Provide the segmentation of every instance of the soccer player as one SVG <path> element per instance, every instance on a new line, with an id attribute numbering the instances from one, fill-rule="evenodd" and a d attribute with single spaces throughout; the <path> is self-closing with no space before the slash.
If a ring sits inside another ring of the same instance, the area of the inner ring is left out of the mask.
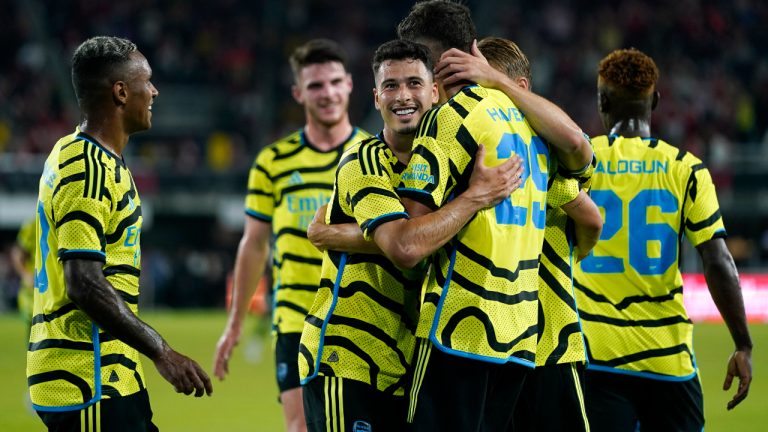
<path id="1" fill-rule="evenodd" d="M 545 225 L 545 205 L 548 177 L 549 149 L 521 113 L 521 109 L 502 92 L 461 81 L 446 85 L 438 79 L 443 104 L 425 115 L 415 138 L 413 154 L 398 192 L 418 202 L 409 204 L 409 214 L 416 215 L 439 208 L 458 192 L 465 190 L 475 161 L 475 152 L 480 142 L 489 146 L 485 163 L 496 164 L 516 153 L 523 159 L 525 170 L 520 189 L 493 208 L 480 211 L 447 247 L 440 249 L 433 257 L 433 270 L 429 276 L 416 334 L 419 339 L 409 413 L 416 430 L 504 430 L 509 424 L 527 372 L 535 364 L 537 317 L 538 265 Z M 475 29 L 466 6 L 446 1 L 418 2 L 398 27 L 399 37 L 427 44 L 436 60 L 447 49 L 457 48 L 468 53 L 475 37 Z M 566 139 L 547 139 L 557 148 L 560 164 L 574 172 L 588 169 L 592 160 L 591 147 L 578 128 L 540 128 L 549 131 L 571 130 Z M 546 120 L 551 113 L 546 110 L 529 110 L 527 119 L 539 113 Z"/>
<path id="2" fill-rule="evenodd" d="M 239 245 L 234 272 L 234 288 L 228 322 L 217 345 L 214 363 L 214 374 L 222 380 L 228 372 L 228 360 L 239 339 L 250 300 L 257 286 L 269 255 L 270 242 L 273 241 L 274 297 L 273 326 L 276 336 L 275 354 L 277 380 L 287 431 L 305 431 L 303 407 L 297 360 L 299 343 L 304 321 L 319 284 L 322 255 L 306 238 L 306 230 L 317 209 L 329 201 L 333 187 L 334 173 L 345 149 L 370 135 L 350 124 L 348 113 L 349 97 L 353 87 L 351 75 L 346 71 L 346 55 L 338 43 L 316 38 L 297 48 L 290 57 L 290 64 L 294 75 L 293 98 L 304 107 L 306 123 L 303 128 L 266 147 L 258 154 L 250 173 L 245 208 L 246 217 L 244 233 Z"/>
<path id="3" fill-rule="evenodd" d="M 583 399 L 583 375 L 586 353 L 574 297 L 571 268 L 574 261 L 585 257 L 597 242 L 602 228 L 602 217 L 598 209 L 582 188 L 588 188 L 590 177 L 566 178 L 559 174 L 550 178 L 547 199 L 547 209 L 543 251 L 539 267 L 539 314 L 536 368 L 526 380 L 523 391 L 526 396 L 517 404 L 513 424 L 516 431 L 538 430 L 542 431 L 589 430 Z M 502 38 L 486 37 L 474 46 L 471 54 L 454 49 L 443 54 L 436 70 L 438 76 L 447 83 L 463 79 L 505 91 L 514 99 L 513 87 L 530 91 L 532 79 L 529 60 L 514 42 Z M 559 412 L 556 416 L 546 414 L 552 411 Z"/>
<path id="4" fill-rule="evenodd" d="M 635 49 L 622 49 L 610 53 L 598 65 L 598 109 L 608 134 L 593 139 L 598 162 L 593 179 L 592 198 L 604 212 L 605 224 L 601 237 L 593 252 L 574 269 L 578 305 L 586 337 L 590 364 L 587 371 L 587 409 L 593 431 L 628 431 L 641 430 L 701 431 L 704 425 L 702 394 L 692 344 L 692 324 L 684 309 L 682 280 L 678 265 L 680 257 L 679 243 L 683 233 L 699 252 L 710 292 L 731 333 L 736 348 L 728 362 L 724 389 L 730 388 L 733 378 L 739 377 L 738 391 L 727 406 L 730 410 L 747 396 L 751 378 L 751 340 L 748 330 L 736 267 L 724 241 L 725 231 L 713 183 L 708 171 L 698 158 L 651 135 L 651 114 L 660 99 L 656 88 L 659 72 L 652 58 Z"/>
<path id="5" fill-rule="evenodd" d="M 122 156 L 131 134 L 151 127 L 151 107 L 158 92 L 151 81 L 151 69 L 146 59 L 132 42 L 121 38 L 100 36 L 86 40 L 76 49 L 72 59 L 72 80 L 83 120 L 73 133 L 60 139 L 47 158 L 40 182 L 36 221 L 35 286 L 32 323 L 27 359 L 27 377 L 33 406 L 49 430 L 62 431 L 96 430 L 121 431 L 155 431 L 139 351 L 150 358 L 161 375 L 173 385 L 177 392 L 199 396 L 212 393 L 211 381 L 197 363 L 172 349 L 157 332 L 137 317 L 139 292 L 140 254 L 139 242 L 142 223 L 141 202 L 131 175 Z"/>
<path id="6" fill-rule="evenodd" d="M 410 366 L 415 340 L 414 333 L 424 273 L 422 269 L 403 270 L 377 253 L 380 246 L 386 255 L 397 253 L 388 240 L 396 231 L 398 236 L 420 238 L 420 260 L 448 241 L 479 210 L 508 196 L 518 184 L 522 169 L 519 159 L 495 168 L 486 168 L 479 162 L 468 190 L 439 211 L 426 216 L 410 219 L 394 190 L 409 159 L 412 142 L 420 117 L 438 100 L 437 86 L 433 83 L 431 55 L 423 45 L 403 40 L 394 40 L 381 45 L 375 53 L 372 66 L 375 78 L 374 101 L 385 122 L 384 131 L 347 150 L 339 165 L 333 198 L 326 213 L 329 225 L 320 224 L 323 230 L 335 232 L 322 247 L 331 247 L 324 254 L 322 283 L 305 324 L 300 351 L 300 363 L 308 428 L 312 431 L 339 430 L 404 430 L 406 426 L 406 389 L 410 381 Z M 363 235 L 374 242 L 366 247 Z M 352 237 L 351 242 L 342 241 L 343 237 Z M 359 253 L 338 252 L 353 249 Z M 343 232 L 351 226 L 351 234 Z"/>

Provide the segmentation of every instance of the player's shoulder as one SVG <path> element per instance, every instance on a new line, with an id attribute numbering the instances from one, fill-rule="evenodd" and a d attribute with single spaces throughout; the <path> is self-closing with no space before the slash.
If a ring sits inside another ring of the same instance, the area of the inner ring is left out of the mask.
<path id="1" fill-rule="evenodd" d="M 339 165 L 341 167 L 354 160 L 361 161 L 369 161 L 378 158 L 382 151 L 386 152 L 388 149 L 387 145 L 382 141 L 378 135 L 369 136 L 353 144 L 345 150 Z"/>

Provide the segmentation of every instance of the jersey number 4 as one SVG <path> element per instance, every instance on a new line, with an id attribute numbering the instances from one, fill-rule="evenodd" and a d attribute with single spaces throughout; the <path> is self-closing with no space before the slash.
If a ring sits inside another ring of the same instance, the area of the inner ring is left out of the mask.
<path id="1" fill-rule="evenodd" d="M 677 258 L 677 233 L 673 227 L 665 223 L 647 223 L 647 211 L 649 207 L 658 207 L 661 213 L 676 213 L 678 209 L 678 202 L 670 191 L 662 189 L 647 189 L 639 192 L 628 204 L 628 264 L 640 275 L 659 275 L 665 273 Z M 592 190 L 591 196 L 596 205 L 604 210 L 604 225 L 599 241 L 610 241 L 623 227 L 625 206 L 620 197 L 613 190 Z M 624 273 L 625 263 L 624 258 L 613 256 L 595 256 L 593 251 L 581 263 L 582 270 L 587 273 Z M 648 242 L 659 241 L 660 257 L 648 257 Z"/>
<path id="2" fill-rule="evenodd" d="M 517 155 L 522 159 L 523 171 L 519 188 L 524 188 L 528 179 L 532 180 L 537 190 L 547 192 L 548 173 L 542 172 L 539 163 L 538 155 L 544 155 L 549 163 L 549 151 L 545 143 L 537 136 L 533 136 L 529 145 L 525 143 L 519 134 L 505 133 L 496 148 L 498 160 L 509 159 L 513 153 Z M 528 212 L 526 207 L 513 205 L 509 196 L 495 206 L 496 222 L 500 225 L 514 225 L 525 226 Z M 544 202 L 533 202 L 532 211 L 532 220 L 535 227 L 544 230 L 546 221 L 546 207 Z"/>

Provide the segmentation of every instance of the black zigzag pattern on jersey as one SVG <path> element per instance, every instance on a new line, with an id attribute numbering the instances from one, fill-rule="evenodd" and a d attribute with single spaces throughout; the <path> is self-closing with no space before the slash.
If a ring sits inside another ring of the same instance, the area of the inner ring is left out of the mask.
<path id="1" fill-rule="evenodd" d="M 711 226 L 721 219 L 721 213 L 719 208 L 711 215 L 707 218 L 701 221 L 696 223 L 692 223 L 688 218 L 685 223 L 687 229 L 691 231 L 698 231 L 707 228 Z"/>
<path id="2" fill-rule="evenodd" d="M 304 358 L 307 363 L 309 368 L 307 376 L 313 376 L 315 372 L 314 369 L 315 365 L 315 361 L 313 356 L 309 349 L 302 343 L 300 343 L 299 348 L 299 354 L 304 357 Z"/>
<path id="3" fill-rule="evenodd" d="M 27 378 L 27 382 L 30 387 L 34 385 L 52 381 L 60 380 L 65 381 L 73 385 L 79 389 L 81 393 L 83 403 L 90 401 L 93 396 L 90 386 L 84 379 L 70 372 L 62 370 L 55 370 L 32 375 Z"/>
<path id="4" fill-rule="evenodd" d="M 294 228 L 289 227 L 285 227 L 280 229 L 275 235 L 275 242 L 283 236 L 285 235 L 289 235 L 305 239 L 309 238 L 306 231 Z"/>
<path id="5" fill-rule="evenodd" d="M 106 234 L 106 239 L 108 244 L 112 244 L 118 241 L 122 238 L 124 231 L 129 227 L 133 225 L 138 221 L 142 214 L 141 206 L 137 206 L 131 214 L 120 221 L 114 232 Z"/>
<path id="6" fill-rule="evenodd" d="M 386 197 L 393 198 L 399 200 L 399 196 L 390 190 L 384 189 L 377 187 L 373 186 L 369 186 L 361 189 L 351 197 L 350 205 L 353 210 L 356 205 L 365 198 L 370 195 L 378 195 Z"/>
<path id="7" fill-rule="evenodd" d="M 474 307 L 466 307 L 455 313 L 449 319 L 440 335 L 441 343 L 446 347 L 451 348 L 451 337 L 453 333 L 462 321 L 466 319 L 473 318 L 481 322 L 484 328 L 488 344 L 493 350 L 499 353 L 506 353 L 513 347 L 521 341 L 529 337 L 537 334 L 537 324 L 531 325 L 519 335 L 507 342 L 501 342 L 497 339 L 494 327 L 489 317 L 481 308 Z"/>
<path id="8" fill-rule="evenodd" d="M 659 348 L 647 350 L 608 360 L 589 359 L 593 364 L 611 367 L 615 367 L 647 359 L 675 355 L 684 352 L 688 354 L 692 360 L 692 356 L 690 350 L 685 344 L 681 344 L 675 346 L 663 348 Z"/>
<path id="9" fill-rule="evenodd" d="M 142 378 L 137 370 L 137 363 L 134 361 L 128 358 L 123 354 L 109 354 L 101 357 L 101 365 L 102 367 L 111 365 L 115 364 L 119 364 L 125 367 L 134 372 L 134 378 L 137 382 L 140 390 L 145 388 Z"/>
<path id="10" fill-rule="evenodd" d="M 425 113 L 420 122 L 417 131 L 417 137 L 422 136 L 427 136 L 432 138 L 436 138 L 437 134 L 437 115 L 439 111 L 440 107 L 436 107 Z"/>
<path id="11" fill-rule="evenodd" d="M 40 323 L 53 321 L 53 320 L 68 314 L 79 309 L 74 303 L 67 303 L 56 310 L 52 312 L 47 314 L 43 313 L 33 316 L 31 320 L 31 325 L 33 326 Z"/>
<path id="12" fill-rule="evenodd" d="M 539 268 L 539 276 L 541 279 L 554 294 L 567 305 L 571 310 L 576 311 L 575 299 L 561 284 L 557 278 L 552 274 L 546 266 L 542 264 Z"/>
<path id="13" fill-rule="evenodd" d="M 288 142 L 292 144 L 295 144 L 295 148 L 292 149 L 284 153 L 279 153 L 275 147 L 273 161 L 292 158 L 307 147 L 298 144 L 298 139 L 289 141 Z"/>
<path id="14" fill-rule="evenodd" d="M 93 344 L 90 342 L 82 342 L 63 339 L 47 339 L 37 342 L 29 342 L 28 349 L 29 352 L 40 350 L 54 348 L 85 351 L 93 351 Z"/>
<path id="15" fill-rule="evenodd" d="M 355 281 L 341 288 L 338 293 L 338 298 L 350 298 L 359 292 L 369 298 L 377 304 L 391 313 L 399 316 L 403 316 L 403 307 L 399 302 L 388 297 L 382 293 L 370 284 L 363 281 Z M 324 278 L 320 280 L 320 287 L 323 288 L 333 289 L 335 284 L 330 279 Z"/>
<path id="16" fill-rule="evenodd" d="M 372 387 L 377 388 L 377 379 L 381 368 L 376 364 L 371 355 L 361 348 L 345 337 L 333 335 L 327 335 L 323 337 L 324 347 L 324 352 L 329 352 L 331 347 L 336 346 L 343 348 L 358 357 L 369 366 L 369 381 Z M 319 368 L 323 374 L 332 376 L 334 375 L 332 367 L 321 361 Z"/>
<path id="17" fill-rule="evenodd" d="M 117 211 L 121 211 L 125 208 L 130 204 L 131 200 L 136 199 L 137 192 L 132 183 L 130 188 L 121 198 L 116 207 Z"/>
<path id="18" fill-rule="evenodd" d="M 298 255 L 286 253 L 282 253 L 282 260 L 280 261 L 275 260 L 275 264 L 277 268 L 282 268 L 282 265 L 287 261 L 289 261 L 306 264 L 320 266 L 322 265 L 322 259 L 318 258 L 309 258 Z"/>
<path id="19" fill-rule="evenodd" d="M 437 293 L 431 292 L 425 294 L 423 301 L 425 303 L 429 303 L 433 304 L 437 307 L 440 297 Z"/>
<path id="20" fill-rule="evenodd" d="M 285 290 L 303 291 L 312 292 L 316 292 L 319 286 L 315 284 L 280 284 L 278 289 Z"/>
<path id="21" fill-rule="evenodd" d="M 455 138 L 461 145 L 463 149 L 467 152 L 468 156 L 474 160 L 474 156 L 478 149 L 478 144 L 472 135 L 464 125 L 462 124 L 457 131 Z"/>
<path id="22" fill-rule="evenodd" d="M 275 207 L 278 207 L 286 196 L 293 192 L 310 189 L 319 189 L 331 191 L 333 190 L 333 185 L 329 183 L 323 183 L 315 182 L 313 183 L 306 183 L 294 185 L 284 188 L 280 197 L 275 203 Z"/>
<path id="23" fill-rule="evenodd" d="M 140 271 L 138 268 L 128 265 L 115 265 L 106 267 L 102 271 L 103 275 L 106 277 L 119 274 L 126 274 L 137 277 L 140 277 Z"/>
<path id="24" fill-rule="evenodd" d="M 308 313 L 308 310 L 292 302 L 284 300 L 280 300 L 275 303 L 275 309 L 280 308 L 284 308 L 292 310 L 301 314 L 305 317 Z"/>
<path id="25" fill-rule="evenodd" d="M 479 96 L 473 89 L 472 87 L 466 87 L 461 90 L 463 94 L 471 98 L 476 100 L 477 102 L 481 102 L 483 99 L 483 97 Z"/>
<path id="26" fill-rule="evenodd" d="M 57 184 L 52 195 L 52 198 L 55 198 L 60 189 L 70 183 L 81 181 L 85 180 L 85 172 L 80 172 L 63 178 Z"/>
<path id="27" fill-rule="evenodd" d="M 646 302 L 655 303 L 660 303 L 674 300 L 675 296 L 683 293 L 683 287 L 678 287 L 671 290 L 666 294 L 658 296 L 641 295 L 629 296 L 624 298 L 617 303 L 615 303 L 603 295 L 598 293 L 583 285 L 575 277 L 573 280 L 574 286 L 592 300 L 596 302 L 609 304 L 619 311 L 623 310 L 634 304 Z"/>
<path id="28" fill-rule="evenodd" d="M 103 231 L 103 228 L 100 222 L 92 215 L 83 211 L 75 210 L 77 211 L 72 211 L 63 216 L 60 220 L 56 222 L 56 229 L 58 229 L 68 222 L 75 221 L 80 221 L 90 226 L 95 232 L 99 240 L 101 249 L 104 252 L 106 244 L 106 237 Z"/>
<path id="29" fill-rule="evenodd" d="M 84 153 L 80 153 L 60 163 L 58 169 L 61 170 L 73 163 L 82 160 L 84 160 L 85 156 Z"/>
<path id="30" fill-rule="evenodd" d="M 139 297 L 138 295 L 133 295 L 125 292 L 119 289 L 115 289 L 115 290 L 124 302 L 125 302 L 132 305 L 138 305 L 138 301 Z"/>
<path id="31" fill-rule="evenodd" d="M 380 176 L 383 175 L 382 169 L 379 162 L 380 151 L 383 144 L 376 139 L 369 139 L 360 145 L 357 153 L 361 168 L 362 175 L 376 175 Z"/>
<path id="32" fill-rule="evenodd" d="M 685 324 L 692 324 L 691 320 L 678 315 L 651 320 L 636 320 L 616 318 L 595 314 L 591 314 L 579 308 L 579 315 L 583 320 L 601 323 L 621 327 L 638 327 L 655 328 L 684 323 Z"/>
<path id="33" fill-rule="evenodd" d="M 397 346 L 398 341 L 383 330 L 377 326 L 368 322 L 363 319 L 360 319 L 333 314 L 329 320 L 329 325 L 338 326 L 343 326 L 364 332 L 383 343 L 389 350 L 395 353 L 403 369 L 408 369 L 409 365 L 405 355 Z"/>
<path id="34" fill-rule="evenodd" d="M 495 277 L 506 279 L 511 282 L 515 282 L 518 277 L 520 271 L 535 269 L 539 266 L 539 259 L 524 260 L 518 261 L 518 267 L 514 271 L 504 268 L 496 266 L 490 259 L 482 255 L 459 241 L 456 241 L 456 250 L 467 258 L 473 261 L 482 267 L 486 268 L 491 275 Z"/>
<path id="35" fill-rule="evenodd" d="M 486 300 L 498 302 L 507 305 L 513 305 L 528 301 L 536 301 L 538 298 L 538 291 L 522 291 L 517 294 L 507 294 L 496 291 L 491 291 L 482 286 L 471 281 L 462 275 L 454 268 L 452 275 L 452 281 L 466 290 Z"/>
<path id="36" fill-rule="evenodd" d="M 450 99 L 448 102 L 448 106 L 450 106 L 462 119 L 466 118 L 469 114 L 469 111 L 465 108 L 458 102 L 454 99 Z"/>
<path id="37" fill-rule="evenodd" d="M 275 182 L 284 177 L 291 176 L 295 171 L 301 174 L 310 173 L 315 173 L 330 172 L 334 171 L 339 164 L 339 162 L 343 153 L 340 151 L 338 151 L 332 161 L 323 166 L 311 167 L 305 167 L 290 169 L 272 176 L 271 180 Z"/>
<path id="38" fill-rule="evenodd" d="M 245 192 L 249 195 L 254 195 L 271 197 L 273 195 L 270 193 L 264 191 L 260 189 L 250 188 Z"/>
<path id="39" fill-rule="evenodd" d="M 339 170 L 349 162 L 357 160 L 359 157 L 359 149 L 358 147 L 358 152 L 352 152 L 348 154 L 340 160 L 339 164 L 336 170 L 336 179 L 338 179 Z M 359 146 L 362 147 L 363 143 Z M 363 142 L 364 144 L 367 140 Z M 363 169 L 365 168 L 364 166 Z"/>
<path id="40" fill-rule="evenodd" d="M 556 364 L 559 359 L 565 354 L 569 346 L 569 340 L 571 335 L 581 333 L 581 328 L 578 322 L 574 322 L 566 325 L 567 326 L 562 327 L 558 335 L 558 344 L 545 361 L 545 364 Z"/>

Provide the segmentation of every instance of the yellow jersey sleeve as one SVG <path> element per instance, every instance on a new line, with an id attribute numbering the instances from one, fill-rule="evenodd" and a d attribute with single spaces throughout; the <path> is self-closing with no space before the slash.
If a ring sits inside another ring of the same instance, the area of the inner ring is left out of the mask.
<path id="1" fill-rule="evenodd" d="M 245 212 L 250 216 L 266 222 L 271 222 L 274 212 L 274 188 L 270 173 L 270 169 L 274 155 L 273 148 L 269 147 L 262 150 L 258 155 L 249 173 L 248 188 L 245 203 Z"/>
<path id="2" fill-rule="evenodd" d="M 722 237 L 726 234 L 714 185 L 709 172 L 701 163 L 693 167 L 691 186 L 688 191 L 683 210 L 685 217 L 685 234 L 693 246 L 697 246 L 704 242 L 717 237 Z"/>

